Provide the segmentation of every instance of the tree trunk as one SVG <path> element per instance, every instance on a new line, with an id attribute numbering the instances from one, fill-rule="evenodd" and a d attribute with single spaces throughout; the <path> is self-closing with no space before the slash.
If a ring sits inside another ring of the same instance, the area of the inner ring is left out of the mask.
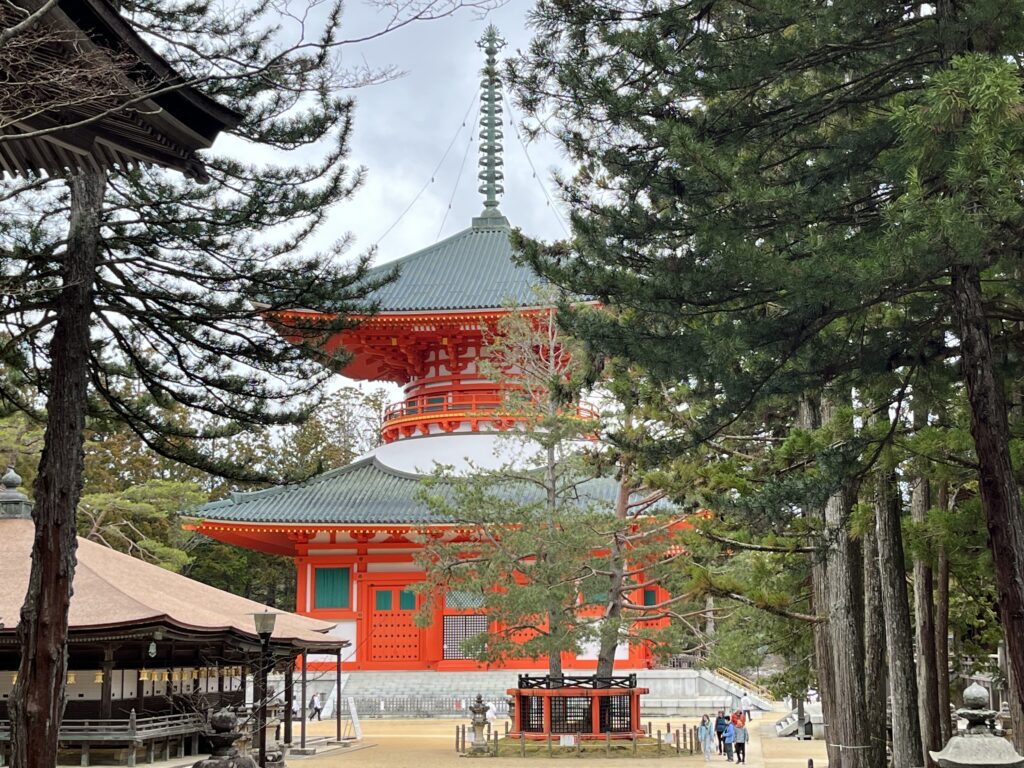
<path id="1" fill-rule="evenodd" d="M 933 607 L 933 574 L 929 555 L 919 554 L 913 560 L 914 590 L 915 637 L 917 656 L 917 676 L 918 708 L 924 765 L 933 765 L 928 752 L 941 750 L 940 723 L 938 701 L 938 684 Z M 927 524 L 931 500 L 929 481 L 922 465 L 923 461 L 917 461 L 917 475 L 911 478 L 911 516 L 914 523 L 922 527 Z M 914 428 L 919 429 L 927 425 L 927 414 L 921 407 L 914 407 Z"/>
<path id="2" fill-rule="evenodd" d="M 829 625 L 829 600 L 827 592 L 828 570 L 828 554 L 824 544 L 811 557 L 811 600 L 813 613 L 827 619 L 814 625 L 812 631 L 818 692 L 825 726 L 826 743 L 829 757 L 829 764 L 839 766 L 841 762 L 840 753 L 836 745 L 843 742 L 838 741 L 833 721 L 833 713 L 836 709 L 833 654 Z M 813 398 L 806 396 L 800 399 L 798 425 L 804 430 L 813 430 L 821 426 L 818 402 Z M 808 517 L 823 518 L 823 510 L 807 510 Z"/>
<path id="3" fill-rule="evenodd" d="M 704 629 L 705 633 L 709 639 L 714 636 L 716 630 L 715 625 L 715 606 L 714 597 L 710 595 L 705 598 Z"/>
<path id="4" fill-rule="evenodd" d="M 923 764 L 922 743 L 917 703 L 917 683 L 914 660 L 914 644 L 906 582 L 899 503 L 896 495 L 895 480 L 889 468 L 877 472 L 874 502 L 883 611 L 885 616 L 890 691 L 892 700 L 893 768 L 914 768 Z"/>
<path id="5" fill-rule="evenodd" d="M 1016 700 L 1012 695 L 1008 695 L 1009 703 L 1012 741 L 1019 755 L 1024 747 L 1024 709 Z M 1011 665 L 1007 662 L 1006 677 L 1008 691 L 1012 691 L 1016 686 L 1016 682 L 1013 669 Z M 1005 637 L 1004 635 L 1004 642 L 1008 642 Z"/>
<path id="6" fill-rule="evenodd" d="M 957 265 L 950 270 L 953 305 L 971 414 L 971 430 L 978 460 L 980 496 L 985 513 L 995 571 L 1000 618 L 1006 638 L 1009 664 L 1012 668 L 1013 685 L 1009 693 L 1019 709 L 1024 709 L 1024 526 L 1019 489 L 1014 477 L 1009 447 L 1009 431 L 1006 404 L 1001 380 L 996 375 L 988 326 L 984 308 L 979 267 L 972 265 Z"/>
<path id="7" fill-rule="evenodd" d="M 619 535 L 614 533 L 609 548 L 608 563 L 610 574 L 606 609 L 601 627 L 599 648 L 595 673 L 599 677 L 611 677 L 614 671 L 615 655 L 620 639 L 618 630 L 625 596 L 623 588 L 626 566 L 626 553 Z M 618 485 L 615 506 L 616 520 L 621 522 L 627 519 L 632 486 L 630 482 L 632 463 L 627 457 L 620 460 L 621 478 Z M 631 414 L 627 412 L 624 419 L 624 429 L 629 430 L 633 425 Z"/>
<path id="8" fill-rule="evenodd" d="M 624 599 L 623 588 L 625 565 L 625 553 L 620 539 L 617 535 L 613 539 L 609 557 L 609 571 L 610 569 L 608 600 L 601 627 L 599 649 L 595 674 L 599 677 L 610 677 L 614 674 L 615 655 L 620 640 L 618 628 Z"/>
<path id="9" fill-rule="evenodd" d="M 102 172 L 85 172 L 70 179 L 71 203 L 68 238 L 62 271 L 62 287 L 55 306 L 56 324 L 50 344 L 51 364 L 44 445 L 34 486 L 35 502 L 33 513 L 35 528 L 29 583 L 18 626 L 21 655 L 17 681 L 10 703 L 12 726 L 12 768 L 53 768 L 57 762 L 58 735 L 65 702 L 64 690 L 67 667 L 68 612 L 76 561 L 75 513 L 82 486 L 84 418 L 88 381 L 89 332 L 94 282 L 99 259 L 100 225 L 105 176 Z"/>
<path id="10" fill-rule="evenodd" d="M 832 731 L 829 737 L 830 743 L 839 745 L 840 759 L 829 764 L 849 768 L 874 768 L 867 760 L 870 749 L 864 680 L 863 607 L 862 563 L 859 548 L 849 535 L 848 524 L 854 500 L 851 483 L 847 481 L 826 502 L 824 513 L 824 527 L 827 561 L 825 587 L 827 599 L 828 629 L 833 659 L 833 706 L 831 714 Z M 837 407 L 834 401 L 824 397 L 821 406 L 821 424 L 828 424 L 834 417 Z"/>
<path id="11" fill-rule="evenodd" d="M 950 688 L 948 639 L 949 625 L 949 586 L 950 576 L 949 563 L 944 544 L 940 541 L 936 554 L 935 587 L 935 642 L 935 649 L 937 672 L 937 686 L 939 721 L 941 742 L 943 746 L 952 736 L 952 727 L 950 715 Z M 939 485 L 938 496 L 939 507 L 944 511 L 948 509 L 948 484 L 944 482 Z"/>
<path id="12" fill-rule="evenodd" d="M 869 721 L 868 728 L 871 748 L 868 752 L 868 763 L 873 766 L 884 766 L 886 758 L 887 705 L 885 627 L 882 608 L 881 587 L 878 565 L 876 536 L 873 528 L 862 537 L 865 620 L 864 636 L 865 652 L 865 699 Z"/>

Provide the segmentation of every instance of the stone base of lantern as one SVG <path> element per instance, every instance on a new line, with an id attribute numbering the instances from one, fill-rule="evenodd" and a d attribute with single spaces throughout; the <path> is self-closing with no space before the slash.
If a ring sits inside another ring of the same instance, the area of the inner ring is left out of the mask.
<path id="1" fill-rule="evenodd" d="M 583 739 L 631 739 L 647 735 L 640 725 L 640 696 L 649 692 L 648 688 L 637 688 L 635 674 L 620 677 L 572 676 L 556 678 L 519 675 L 519 687 L 506 691 L 512 698 L 510 709 L 514 712 L 514 724 L 508 735 L 513 738 L 544 740 L 550 737 L 571 736 Z"/>

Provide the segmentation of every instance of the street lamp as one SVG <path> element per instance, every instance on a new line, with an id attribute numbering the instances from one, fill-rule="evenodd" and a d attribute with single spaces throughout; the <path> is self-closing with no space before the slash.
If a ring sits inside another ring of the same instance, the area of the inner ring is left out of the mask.
<path id="1" fill-rule="evenodd" d="M 255 628 L 261 642 L 259 665 L 256 683 L 258 687 L 257 731 L 258 737 L 258 764 L 260 768 L 266 768 L 266 738 L 268 674 L 272 662 L 270 650 L 270 642 L 276 620 L 277 614 L 266 610 L 262 612 L 253 614 Z"/>

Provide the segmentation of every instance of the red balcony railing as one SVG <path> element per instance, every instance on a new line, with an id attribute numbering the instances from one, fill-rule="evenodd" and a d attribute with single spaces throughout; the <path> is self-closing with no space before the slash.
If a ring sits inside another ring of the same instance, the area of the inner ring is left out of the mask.
<path id="1" fill-rule="evenodd" d="M 463 422 L 469 421 L 475 431 L 482 421 L 491 422 L 492 428 L 506 429 L 525 418 L 508 408 L 502 392 L 493 390 L 460 392 L 443 392 L 418 395 L 390 405 L 385 409 L 383 437 L 386 442 L 390 442 L 402 435 L 410 436 L 417 431 L 427 435 L 431 424 L 441 425 L 444 431 L 452 431 Z M 582 404 L 576 407 L 576 417 L 593 421 L 599 417 L 597 411 L 589 405 Z"/>

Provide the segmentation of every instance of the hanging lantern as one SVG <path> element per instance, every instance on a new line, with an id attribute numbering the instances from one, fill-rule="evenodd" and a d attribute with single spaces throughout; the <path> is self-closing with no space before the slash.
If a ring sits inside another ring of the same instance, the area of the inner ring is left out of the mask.
<path id="1" fill-rule="evenodd" d="M 98 684 L 102 684 L 104 681 L 104 673 L 101 669 L 101 671 L 97 671 L 94 675 L 94 683 Z"/>
<path id="2" fill-rule="evenodd" d="M 170 680 L 170 672 L 166 670 L 163 670 L 161 678 L 163 682 L 169 682 Z"/>
<path id="3" fill-rule="evenodd" d="M 192 680 L 196 680 L 200 679 L 200 670 L 198 669 L 193 669 L 192 668 L 191 673 Z"/>
<path id="4" fill-rule="evenodd" d="M 138 677 L 139 681 L 145 682 L 149 680 L 150 674 L 147 669 L 144 668 L 139 670 Z"/>
<path id="5" fill-rule="evenodd" d="M 67 672 L 67 685 L 76 685 L 77 676 L 75 672 Z"/>
<path id="6" fill-rule="evenodd" d="M 14 672 L 11 677 L 11 682 L 14 686 L 17 682 L 18 677 L 18 673 Z"/>
<path id="7" fill-rule="evenodd" d="M 203 680 L 207 679 L 208 675 L 208 669 L 206 668 L 202 668 L 198 670 L 199 678 Z"/>
<path id="8" fill-rule="evenodd" d="M 180 670 L 175 669 L 172 673 L 171 678 L 173 682 L 181 682 L 182 676 Z"/>

